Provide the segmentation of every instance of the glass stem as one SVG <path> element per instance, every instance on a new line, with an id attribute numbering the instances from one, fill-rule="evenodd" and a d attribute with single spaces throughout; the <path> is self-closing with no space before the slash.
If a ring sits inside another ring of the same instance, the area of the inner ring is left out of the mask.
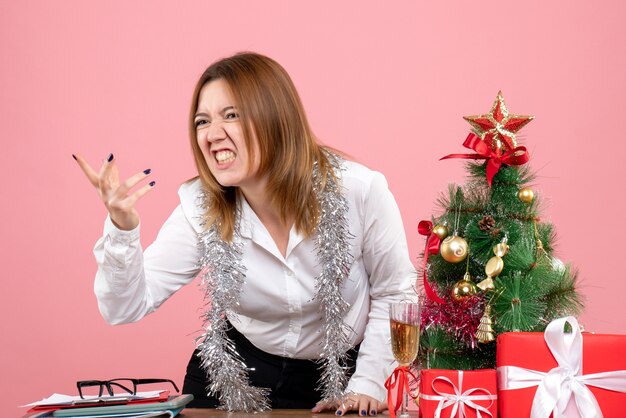
<path id="1" fill-rule="evenodd" d="M 408 417 L 408 394 L 407 392 L 403 392 L 403 396 L 401 408 L 401 412 L 400 416 L 404 418 Z"/>

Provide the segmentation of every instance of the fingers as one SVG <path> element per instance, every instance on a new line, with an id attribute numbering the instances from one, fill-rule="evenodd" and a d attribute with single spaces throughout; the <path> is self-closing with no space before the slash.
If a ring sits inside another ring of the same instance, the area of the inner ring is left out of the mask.
<path id="1" fill-rule="evenodd" d="M 377 400 L 369 396 L 361 394 L 351 394 L 342 401 L 335 413 L 338 416 L 342 416 L 351 411 L 355 411 L 360 416 L 377 416 L 378 412 L 382 410 L 381 405 Z"/>
<path id="2" fill-rule="evenodd" d="M 154 181 L 144 185 L 131 193 L 131 189 L 137 186 L 151 174 L 150 169 L 137 173 L 129 178 L 120 185 L 119 176 L 119 172 L 113 154 L 109 154 L 103 163 L 98 174 L 81 156 L 72 155 L 90 181 L 97 189 L 103 202 L 106 207 L 113 222 L 119 229 L 126 230 L 133 230 L 139 223 L 139 216 L 135 207 L 137 201 L 150 191 L 155 185 Z"/>
<path id="3" fill-rule="evenodd" d="M 101 195 L 106 196 L 107 192 L 118 187 L 118 173 L 113 154 L 111 152 L 101 166 L 100 172 L 96 172 L 86 161 L 81 155 L 71 154 L 92 185 L 100 190 Z"/>
<path id="4" fill-rule="evenodd" d="M 378 402 L 378 407 L 377 412 L 379 413 L 388 409 L 388 407 L 387 402 Z"/>
<path id="5" fill-rule="evenodd" d="M 317 403 L 314 408 L 312 408 L 311 412 L 316 413 L 318 413 L 328 409 L 336 408 L 336 403 L 330 403 L 326 401 L 323 400 L 318 402 Z"/>
<path id="6" fill-rule="evenodd" d="M 116 190 L 119 186 L 119 174 L 113 154 L 111 153 L 102 164 L 99 175 L 99 186 L 100 192 L 102 196 L 105 201 L 109 199 L 111 192 Z"/>
<path id="7" fill-rule="evenodd" d="M 154 180 L 146 185 L 145 185 L 130 195 L 128 195 L 129 190 L 136 186 L 141 181 L 148 177 L 151 173 L 151 169 L 147 169 L 132 176 L 123 183 L 115 192 L 117 200 L 124 201 L 124 204 L 133 207 L 140 198 L 150 191 L 155 184 Z"/>
<path id="8" fill-rule="evenodd" d="M 99 175 L 80 155 L 76 154 L 72 154 L 73 157 L 77 162 L 79 166 L 92 185 L 97 188 L 99 184 Z"/>
<path id="9" fill-rule="evenodd" d="M 147 169 L 134 175 L 126 180 L 122 185 L 119 185 L 119 175 L 114 156 L 110 153 L 103 163 L 99 173 L 94 170 L 86 161 L 83 157 L 77 154 L 72 154 L 73 158 L 77 161 L 81 169 L 89 180 L 92 185 L 100 190 L 103 200 L 109 200 L 114 192 L 118 199 L 124 199 L 130 190 L 147 177 L 151 173 L 151 169 Z M 133 194 L 133 202 L 148 192 L 155 182 L 151 182 L 149 187 L 144 187 L 137 192 Z"/>
<path id="10" fill-rule="evenodd" d="M 137 173 L 126 180 L 119 188 L 117 193 L 121 195 L 126 195 L 130 189 L 131 189 L 135 186 L 141 181 L 145 179 L 151 173 L 151 169 L 147 169 L 143 171 L 138 173 Z"/>
<path id="11" fill-rule="evenodd" d="M 139 189 L 129 196 L 128 197 L 128 204 L 132 206 L 134 206 L 138 200 L 151 190 L 154 186 L 156 182 L 155 181 L 151 181 L 151 182 L 145 185 Z M 147 177 L 144 173 L 143 178 Z"/>

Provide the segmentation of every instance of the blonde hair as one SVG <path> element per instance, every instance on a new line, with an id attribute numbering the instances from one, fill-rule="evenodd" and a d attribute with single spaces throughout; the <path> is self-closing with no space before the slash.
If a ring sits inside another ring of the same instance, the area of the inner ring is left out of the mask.
<path id="1" fill-rule="evenodd" d="M 278 211 L 283 222 L 293 217 L 297 231 L 308 237 L 313 233 L 319 219 L 319 205 L 313 187 L 313 166 L 316 161 L 323 186 L 328 175 L 334 175 L 330 164 L 324 152 L 311 131 L 301 101 L 293 83 L 286 71 L 274 60 L 256 53 L 244 52 L 215 62 L 205 70 L 197 83 L 193 94 L 189 124 L 191 144 L 200 179 L 211 196 L 206 215 L 207 228 L 216 223 L 223 239 L 232 241 L 236 215 L 237 187 L 222 187 L 210 171 L 198 144 L 194 119 L 201 89 L 209 82 L 219 79 L 224 81 L 230 89 L 239 113 L 247 150 L 252 161 L 255 157 L 250 138 L 256 137 L 259 143 L 260 159 L 259 174 L 268 178 L 267 192 L 271 203 Z"/>

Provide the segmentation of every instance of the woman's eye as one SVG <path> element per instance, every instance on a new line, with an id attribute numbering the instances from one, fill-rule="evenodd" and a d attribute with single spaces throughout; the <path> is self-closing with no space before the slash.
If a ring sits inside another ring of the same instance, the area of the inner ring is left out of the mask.
<path id="1" fill-rule="evenodd" d="M 195 126 L 198 127 L 202 125 L 206 124 L 209 122 L 206 120 L 200 119 L 195 121 Z"/>
<path id="2" fill-rule="evenodd" d="M 235 119 L 239 117 L 239 114 L 234 112 L 230 112 L 225 115 L 224 119 Z"/>

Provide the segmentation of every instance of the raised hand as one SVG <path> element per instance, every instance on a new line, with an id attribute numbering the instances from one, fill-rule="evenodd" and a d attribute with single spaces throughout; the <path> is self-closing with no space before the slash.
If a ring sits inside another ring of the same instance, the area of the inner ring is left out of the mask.
<path id="1" fill-rule="evenodd" d="M 131 230 L 135 228 L 139 225 L 140 218 L 135 206 L 138 200 L 151 190 L 155 184 L 154 180 L 131 193 L 131 189 L 149 176 L 151 171 L 150 169 L 145 170 L 134 175 L 129 178 L 121 184 L 119 180 L 119 173 L 114 156 L 110 154 L 102 166 L 99 173 L 94 170 L 81 156 L 72 154 L 73 156 L 92 185 L 97 189 L 101 199 L 108 211 L 111 219 L 116 226 L 122 230 Z"/>

